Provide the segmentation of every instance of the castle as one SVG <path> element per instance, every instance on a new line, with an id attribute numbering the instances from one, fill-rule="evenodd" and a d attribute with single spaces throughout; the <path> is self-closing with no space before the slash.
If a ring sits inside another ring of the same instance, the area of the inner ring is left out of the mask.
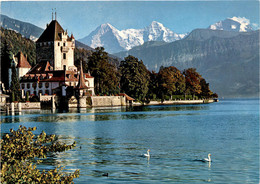
<path id="1" fill-rule="evenodd" d="M 31 67 L 26 58 L 21 51 L 15 57 L 14 55 L 12 65 L 16 66 L 17 74 L 20 79 L 20 88 L 22 92 L 22 96 L 25 96 L 26 94 L 39 96 L 42 95 L 52 95 L 56 94 L 60 96 L 66 96 L 69 92 L 72 95 L 76 93 L 81 96 L 86 95 L 95 95 L 94 90 L 94 78 L 88 73 L 83 73 L 82 64 L 79 70 L 75 67 L 74 63 L 74 59 L 75 39 L 71 33 L 70 37 L 67 32 L 61 26 L 56 19 L 48 23 L 45 30 L 36 42 L 36 62 L 37 64 L 33 67 Z M 9 79 L 11 76 L 11 72 L 8 73 L 10 74 Z"/>

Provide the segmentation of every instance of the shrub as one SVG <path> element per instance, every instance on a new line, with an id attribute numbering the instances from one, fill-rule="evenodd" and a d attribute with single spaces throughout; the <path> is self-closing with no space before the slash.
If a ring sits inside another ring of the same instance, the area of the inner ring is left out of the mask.
<path id="1" fill-rule="evenodd" d="M 32 131 L 36 130 L 36 127 L 26 129 L 28 128 L 21 126 L 17 131 L 10 129 L 10 134 L 5 134 L 1 140 L 1 183 L 73 183 L 73 178 L 79 177 L 79 170 L 77 170 L 71 174 L 65 174 L 61 172 L 63 168 L 59 167 L 52 170 L 44 171 L 46 170 L 41 171 L 36 168 L 36 164 L 32 163 L 33 159 L 42 158 L 46 158 L 46 154 L 53 152 L 60 152 L 71 149 L 76 146 L 75 142 L 71 145 L 62 144 L 58 142 L 54 135 L 49 136 L 43 131 L 36 138 Z M 37 160 L 37 165 L 42 161 Z"/>

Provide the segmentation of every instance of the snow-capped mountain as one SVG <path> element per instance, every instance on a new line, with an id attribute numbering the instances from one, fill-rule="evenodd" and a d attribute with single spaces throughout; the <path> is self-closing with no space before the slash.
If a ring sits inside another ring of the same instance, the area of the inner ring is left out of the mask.
<path id="1" fill-rule="evenodd" d="M 136 46 L 142 45 L 145 41 L 161 41 L 170 42 L 181 39 L 187 35 L 185 34 L 178 34 L 165 27 L 160 22 L 153 21 L 150 25 L 142 29 L 133 29 L 119 30 L 114 27 L 108 23 L 100 25 L 96 30 L 92 32 L 87 36 L 79 40 L 80 41 L 94 48 L 101 46 L 105 48 L 107 52 L 112 53 L 121 51 L 128 50 Z"/>
<path id="2" fill-rule="evenodd" d="M 245 18 L 246 17 L 231 17 L 233 18 L 228 18 L 222 21 L 220 21 L 216 23 L 209 26 L 208 28 L 214 30 L 234 31 L 237 32 L 246 32 L 253 31 L 253 29 L 250 23 L 250 20 Z"/>

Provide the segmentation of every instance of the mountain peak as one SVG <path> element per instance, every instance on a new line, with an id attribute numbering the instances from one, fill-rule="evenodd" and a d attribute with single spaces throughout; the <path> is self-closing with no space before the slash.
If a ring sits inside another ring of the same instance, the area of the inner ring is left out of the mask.
<path id="1" fill-rule="evenodd" d="M 232 31 L 239 32 L 246 32 L 253 31 L 253 29 L 250 23 L 250 20 L 244 17 L 235 17 L 234 15 L 234 17 L 223 20 L 209 26 L 209 29 L 216 30 Z"/>
<path id="2" fill-rule="evenodd" d="M 99 28 L 104 29 L 117 29 L 115 28 L 109 23 L 104 23 L 106 24 L 101 24 Z"/>
<path id="3" fill-rule="evenodd" d="M 151 21 L 153 22 L 149 25 L 153 27 L 155 26 L 164 27 L 162 23 L 155 21 Z"/>

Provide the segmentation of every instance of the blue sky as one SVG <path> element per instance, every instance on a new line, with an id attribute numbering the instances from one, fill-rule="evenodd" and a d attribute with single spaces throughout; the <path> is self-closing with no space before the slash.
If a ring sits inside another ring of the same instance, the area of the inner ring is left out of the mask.
<path id="1" fill-rule="evenodd" d="M 139 29 L 149 25 L 153 20 L 160 22 L 166 27 L 177 33 L 184 33 L 189 32 L 196 28 L 206 28 L 210 25 L 218 21 L 234 16 L 245 17 L 250 20 L 251 23 L 255 23 L 259 25 L 259 1 L 255 0 L 235 1 L 227 1 L 221 0 L 223 1 L 53 1 L 1 1 L 1 13 L 15 19 L 31 23 L 45 29 L 47 23 L 51 22 L 51 16 L 52 8 L 56 8 L 57 14 L 57 19 L 65 30 L 66 28 L 70 34 L 72 32 L 77 40 L 86 36 L 97 27 L 104 23 L 109 23 L 120 30 L 131 28 Z"/>

